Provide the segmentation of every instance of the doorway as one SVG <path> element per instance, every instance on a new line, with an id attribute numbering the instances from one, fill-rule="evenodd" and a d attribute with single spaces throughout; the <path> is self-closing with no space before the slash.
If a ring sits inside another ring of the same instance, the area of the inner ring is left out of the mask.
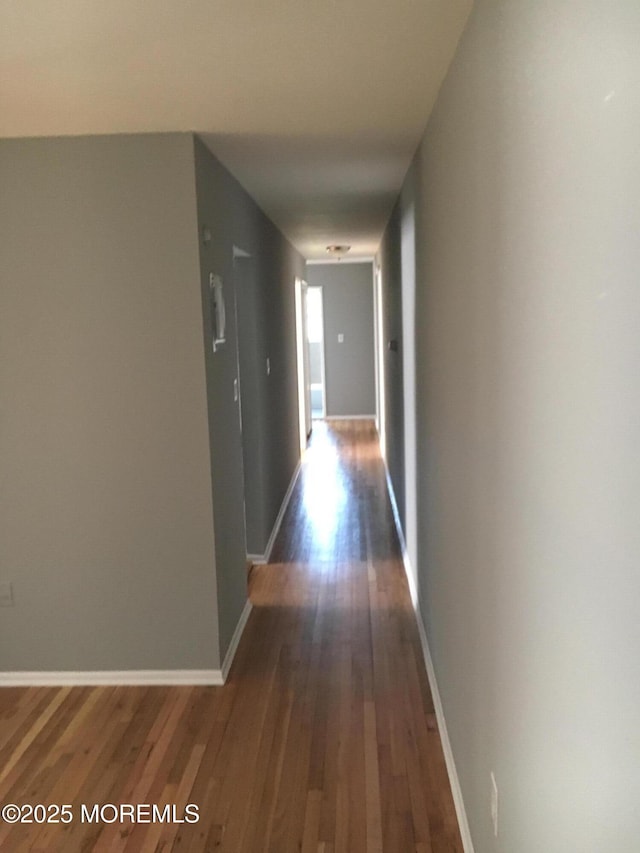
<path id="1" fill-rule="evenodd" d="M 325 368 L 323 290 L 322 286 L 309 286 L 307 290 L 306 308 L 307 312 L 307 328 L 309 352 L 310 394 L 312 420 L 324 419 L 326 415 L 326 387 Z"/>
<path id="2" fill-rule="evenodd" d="M 307 294 L 308 288 L 307 283 L 300 278 L 296 278 L 295 283 L 296 348 L 297 352 L 297 372 L 300 451 L 301 456 L 304 454 L 312 427 L 311 410 L 310 381 L 309 346 L 307 324 Z"/>
<path id="3" fill-rule="evenodd" d="M 260 314 L 259 295 L 257 285 L 255 259 L 247 252 L 234 245 L 233 250 L 233 280 L 235 295 L 235 320 L 237 331 L 238 394 L 243 456 L 244 510 L 247 554 L 252 556 L 261 554 L 264 532 L 262 528 L 262 495 L 260 491 L 262 466 L 260 431 L 261 413 L 264 407 L 260 384 L 262 379 L 261 368 L 264 345 L 263 336 L 258 320 Z"/>

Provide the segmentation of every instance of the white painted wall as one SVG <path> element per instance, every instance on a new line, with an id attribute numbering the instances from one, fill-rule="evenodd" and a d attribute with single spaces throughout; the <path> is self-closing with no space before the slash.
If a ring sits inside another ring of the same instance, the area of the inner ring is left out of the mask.
<path id="1" fill-rule="evenodd" d="M 640 836 L 640 737 L 639 732 L 640 586 L 640 104 L 640 5 L 636 1 L 478 0 L 403 190 L 402 207 L 414 196 L 416 219 L 416 420 L 420 610 L 427 630 L 476 853 L 611 853 L 637 849 Z M 499 786 L 499 835 L 495 839 L 489 810 L 491 770 Z M 383 244 L 382 266 L 391 268 L 402 237 Z"/>
<path id="2" fill-rule="evenodd" d="M 400 225 L 401 239 L 402 343 L 404 430 L 404 532 L 407 551 L 408 567 L 412 575 L 414 592 L 418 590 L 417 511 L 417 460 L 416 437 L 416 322 L 415 309 L 416 287 L 415 244 L 415 209 L 412 200 L 403 205 Z"/>

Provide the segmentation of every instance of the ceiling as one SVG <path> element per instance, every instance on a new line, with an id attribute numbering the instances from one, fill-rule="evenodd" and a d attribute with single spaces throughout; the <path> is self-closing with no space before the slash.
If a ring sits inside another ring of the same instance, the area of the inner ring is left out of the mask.
<path id="1" fill-rule="evenodd" d="M 0 137 L 196 130 L 307 259 L 325 257 L 328 243 L 352 244 L 351 255 L 373 255 L 468 15 L 473 0 L 106 0 L 3 0 L 0 9 Z"/>

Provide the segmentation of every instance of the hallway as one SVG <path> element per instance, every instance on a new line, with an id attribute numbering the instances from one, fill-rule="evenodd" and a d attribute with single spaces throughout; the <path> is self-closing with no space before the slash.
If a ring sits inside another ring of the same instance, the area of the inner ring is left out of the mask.
<path id="1" fill-rule="evenodd" d="M 253 608 L 226 687 L 5 689 L 0 694 L 0 802 L 73 803 L 74 821 L 68 826 L 0 826 L 0 848 L 9 850 L 246 851 L 353 853 L 364 851 L 454 853 L 462 848 L 415 621 L 401 561 L 375 429 L 367 420 L 315 423 L 313 438 L 274 550 L 275 564 L 254 567 L 249 580 Z M 82 824 L 78 816 L 82 804 L 127 803 L 176 804 L 180 815 L 188 802 L 199 806 L 198 824 Z"/>

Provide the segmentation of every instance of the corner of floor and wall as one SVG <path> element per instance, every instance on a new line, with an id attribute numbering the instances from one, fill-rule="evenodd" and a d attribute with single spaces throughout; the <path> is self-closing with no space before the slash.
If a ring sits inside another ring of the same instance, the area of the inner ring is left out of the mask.
<path id="1" fill-rule="evenodd" d="M 383 295 L 384 449 L 406 544 L 407 570 L 428 649 L 466 848 L 481 853 L 609 853 L 637 849 L 640 836 L 640 742 L 638 733 L 640 635 L 637 617 L 639 589 L 640 399 L 637 374 L 640 357 L 640 5 L 634 0 L 565 3 L 477 0 L 389 222 L 376 263 Z"/>

